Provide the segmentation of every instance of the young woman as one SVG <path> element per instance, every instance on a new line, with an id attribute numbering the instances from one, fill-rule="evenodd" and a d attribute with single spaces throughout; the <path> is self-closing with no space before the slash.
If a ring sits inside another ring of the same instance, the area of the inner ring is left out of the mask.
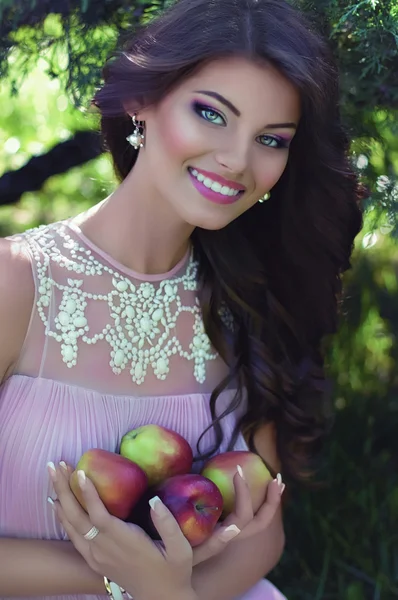
<path id="1" fill-rule="evenodd" d="M 0 359 L 2 382 L 0 397 L 0 596 L 93 598 L 106 594 L 104 575 L 116 600 L 124 587 L 135 600 L 267 600 L 283 597 L 264 577 L 280 559 L 284 543 L 281 509 L 281 472 L 287 481 L 307 476 L 328 424 L 324 393 L 322 339 L 335 331 L 342 273 L 349 267 L 353 241 L 361 226 L 360 187 L 347 159 L 348 141 L 339 119 L 337 73 L 326 46 L 301 15 L 283 0 L 180 0 L 147 26 L 139 30 L 104 68 L 104 84 L 93 99 L 102 116 L 102 134 L 122 183 L 109 197 L 83 214 L 0 241 Z M 236 474 L 237 503 L 235 512 L 203 546 L 192 551 L 171 515 L 155 497 L 151 514 L 165 545 L 155 545 L 143 531 L 109 516 L 89 480 L 80 474 L 89 514 L 75 501 L 68 484 L 69 473 L 85 450 L 95 447 L 116 451 L 125 432 L 146 423 L 157 423 L 182 433 L 197 454 L 196 469 L 211 455 L 230 449 L 252 449 L 259 453 L 274 474 L 265 503 L 254 516 L 247 484 Z"/>

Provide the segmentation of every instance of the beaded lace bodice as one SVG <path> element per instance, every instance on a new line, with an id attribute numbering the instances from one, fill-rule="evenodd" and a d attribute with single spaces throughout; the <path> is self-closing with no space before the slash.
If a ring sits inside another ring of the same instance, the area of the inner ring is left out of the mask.
<path id="1" fill-rule="evenodd" d="M 139 395 L 161 395 L 212 391 L 227 371 L 227 367 L 212 347 L 204 329 L 197 294 L 197 265 L 192 254 L 186 255 L 172 271 L 163 275 L 140 275 L 117 263 L 87 239 L 72 219 L 26 231 L 12 238 L 26 243 L 31 256 L 36 286 L 36 298 L 30 326 L 17 371 L 29 375 L 46 377 L 106 392 Z"/>

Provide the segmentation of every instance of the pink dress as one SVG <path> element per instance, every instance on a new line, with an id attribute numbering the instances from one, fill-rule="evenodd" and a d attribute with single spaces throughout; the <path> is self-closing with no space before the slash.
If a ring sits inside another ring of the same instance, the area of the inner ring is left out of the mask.
<path id="1" fill-rule="evenodd" d="M 61 222 L 31 230 L 11 238 L 24 244 L 31 258 L 36 294 L 29 327 L 19 361 L 14 371 L 0 388 L 0 536 L 39 539 L 68 539 L 46 499 L 53 494 L 46 469 L 47 462 L 64 460 L 74 466 L 84 451 L 94 447 L 117 451 L 122 436 L 129 430 L 148 423 L 156 423 L 176 430 L 188 440 L 195 452 L 198 438 L 211 421 L 209 402 L 211 392 L 227 371 L 226 365 L 212 347 L 204 330 L 196 295 L 196 264 L 191 254 L 187 255 L 168 274 L 143 276 L 116 262 L 88 240 L 72 220 Z M 285 597 L 267 580 L 262 580 L 240 600 L 281 600 Z M 224 451 L 243 406 L 222 419 L 224 441 L 220 451 Z M 223 391 L 217 405 L 218 415 L 228 405 L 234 394 L 233 388 Z M 210 430 L 203 438 L 201 450 L 209 448 L 215 438 Z M 64 600 L 93 600 L 102 596 L 59 596 Z M 248 449 L 241 435 L 235 445 L 235 449 Z M 221 315 L 226 327 L 232 326 L 225 310 Z"/>

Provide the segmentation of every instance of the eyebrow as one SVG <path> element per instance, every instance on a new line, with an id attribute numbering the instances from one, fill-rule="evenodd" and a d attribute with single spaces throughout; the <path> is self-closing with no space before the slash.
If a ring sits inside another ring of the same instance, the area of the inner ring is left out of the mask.
<path id="1" fill-rule="evenodd" d="M 217 100 L 231 110 L 236 116 L 240 117 L 241 113 L 232 103 L 220 94 L 216 92 L 205 90 L 196 90 L 195 94 L 196 93 L 204 94 Z M 277 123 L 267 124 L 263 129 L 277 129 L 282 128 L 297 129 L 297 124 L 293 122 L 287 122 L 285 123 Z"/>

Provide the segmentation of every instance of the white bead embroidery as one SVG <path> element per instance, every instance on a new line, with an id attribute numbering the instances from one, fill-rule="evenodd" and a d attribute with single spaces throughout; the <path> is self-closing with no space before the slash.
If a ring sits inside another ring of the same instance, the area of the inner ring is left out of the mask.
<path id="1" fill-rule="evenodd" d="M 206 380 L 206 362 L 217 358 L 218 354 L 212 347 L 203 325 L 198 299 L 193 306 L 183 305 L 178 289 L 197 291 L 197 265 L 191 254 L 186 270 L 182 276 L 159 282 L 158 288 L 148 282 L 134 283 L 121 273 L 95 259 L 90 249 L 81 245 L 70 234 L 66 225 L 61 222 L 25 231 L 20 237 L 26 240 L 33 254 L 38 274 L 38 291 L 37 310 L 45 326 L 45 334 L 60 343 L 63 360 L 69 368 L 76 366 L 78 358 L 78 345 L 83 342 L 89 345 L 104 339 L 110 346 L 110 365 L 114 373 L 119 374 L 128 367 L 133 382 L 139 385 L 143 383 L 150 366 L 158 380 L 164 380 L 170 371 L 170 357 L 176 354 L 193 363 L 194 376 L 200 384 Z M 106 294 L 95 294 L 84 291 L 84 279 L 68 277 L 66 285 L 61 284 L 49 276 L 51 261 L 77 275 L 96 276 L 108 273 L 112 276 L 112 289 Z M 111 320 L 99 333 L 89 336 L 90 327 L 85 314 L 88 300 L 108 303 Z M 176 336 L 171 334 L 175 330 L 179 316 L 185 312 L 191 312 L 194 318 L 192 338 L 188 351 L 184 349 Z M 51 329 L 48 315 L 51 297 L 55 287 L 63 294 L 54 319 L 55 330 Z M 70 257 L 63 255 L 56 241 L 57 234 L 62 242 L 62 246 L 70 252 Z"/>

